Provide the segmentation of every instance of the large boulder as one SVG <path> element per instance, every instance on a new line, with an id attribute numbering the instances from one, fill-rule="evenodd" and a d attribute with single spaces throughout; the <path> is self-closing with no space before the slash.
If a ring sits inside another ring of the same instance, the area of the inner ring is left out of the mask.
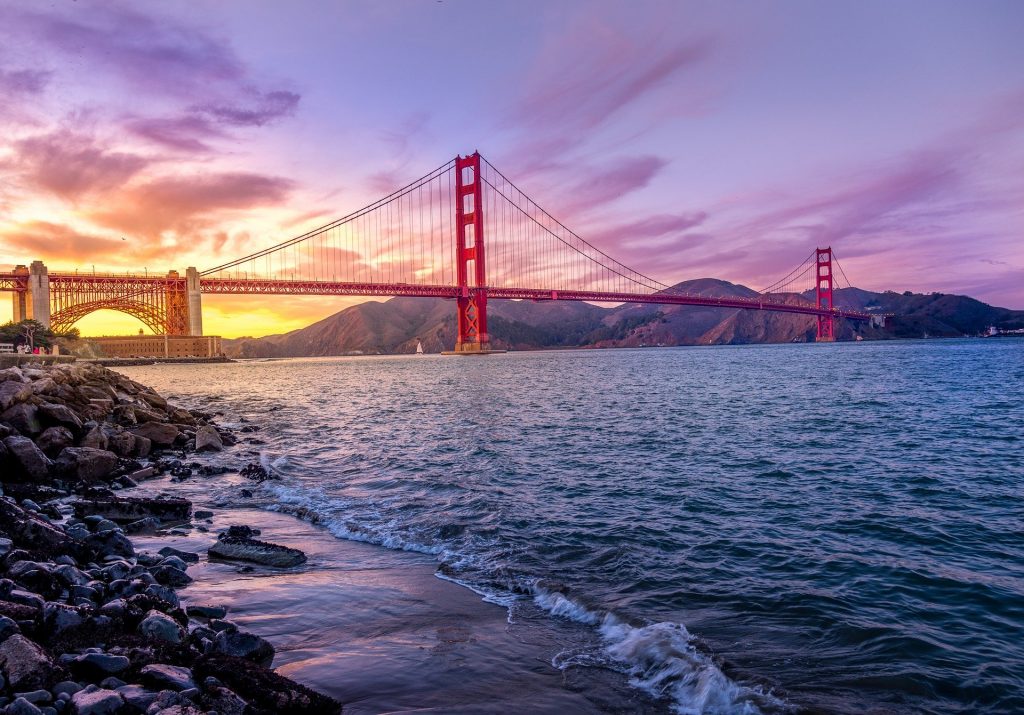
<path id="1" fill-rule="evenodd" d="M 83 543 L 88 547 L 94 550 L 103 557 L 114 556 L 131 557 L 135 555 L 132 543 L 119 529 L 109 529 L 101 532 L 90 534 L 83 539 Z"/>
<path id="2" fill-rule="evenodd" d="M 0 420 L 9 424 L 19 432 L 24 435 L 30 436 L 39 434 L 42 430 L 42 425 L 39 418 L 38 409 L 35 405 L 27 403 L 17 403 L 10 407 L 0 414 Z"/>
<path id="3" fill-rule="evenodd" d="M 20 380 L 10 380 L 0 383 L 0 411 L 5 411 L 17 403 L 23 402 L 31 397 L 33 392 L 30 384 L 21 382 Z"/>
<path id="4" fill-rule="evenodd" d="M 212 675 L 248 702 L 258 711 L 267 711 L 283 715 L 299 715 L 303 713 L 317 713 L 321 715 L 339 715 L 342 711 L 341 704 L 329 697 L 316 692 L 268 669 L 256 665 L 243 659 L 217 654 L 210 654 L 199 658 L 193 667 L 195 679 L 202 682 Z"/>
<path id="5" fill-rule="evenodd" d="M 46 423 L 58 425 L 66 427 L 76 433 L 82 429 L 82 421 L 72 410 L 65 405 L 60 404 L 44 403 L 38 407 L 38 412 L 41 419 Z"/>
<path id="6" fill-rule="evenodd" d="M 174 424 L 155 422 L 148 422 L 132 430 L 135 435 L 144 437 L 149 440 L 154 445 L 160 447 L 168 447 L 173 445 L 180 433 L 178 427 Z"/>
<path id="7" fill-rule="evenodd" d="M 196 687 L 191 670 L 185 667 L 158 663 L 144 666 L 139 673 L 143 682 L 154 686 L 158 689 L 186 690 Z"/>
<path id="8" fill-rule="evenodd" d="M 222 451 L 224 446 L 220 435 L 214 427 L 207 425 L 197 428 L 195 439 L 195 449 L 198 451 Z"/>
<path id="9" fill-rule="evenodd" d="M 18 692 L 29 691 L 47 687 L 55 682 L 60 673 L 60 669 L 54 665 L 47 653 L 39 646 L 19 633 L 15 634 L 0 643 L 0 668 L 11 689 Z"/>
<path id="10" fill-rule="evenodd" d="M 225 559 L 249 561 L 265 565 L 279 567 L 287 567 L 296 566 L 303 563 L 307 560 L 305 554 L 299 550 L 246 537 L 222 536 L 219 540 L 209 547 L 207 554 Z"/>
<path id="11" fill-rule="evenodd" d="M 85 447 L 69 447 L 62 450 L 55 463 L 55 471 L 62 476 L 88 482 L 92 482 L 105 477 L 116 468 L 118 462 L 117 455 L 110 451 Z"/>
<path id="12" fill-rule="evenodd" d="M 190 517 L 192 505 L 190 501 L 182 498 L 138 497 L 118 497 L 117 496 L 76 500 L 72 505 L 79 519 L 91 515 L 98 515 L 116 522 L 132 522 L 142 518 L 154 517 L 164 521 L 186 521 Z"/>
<path id="13" fill-rule="evenodd" d="M 51 467 L 51 461 L 38 447 L 31 439 L 20 435 L 10 435 L 3 440 L 8 454 L 8 461 L 12 467 L 11 481 L 28 481 L 36 483 L 42 483 L 48 478 Z"/>
<path id="14" fill-rule="evenodd" d="M 152 640 L 176 644 L 181 643 L 184 638 L 184 631 L 178 622 L 169 616 L 156 610 L 151 610 L 138 626 L 140 634 Z"/>
<path id="15" fill-rule="evenodd" d="M 227 629 L 218 632 L 213 644 L 214 651 L 229 656 L 242 658 L 266 665 L 270 664 L 274 656 L 274 648 L 268 641 L 257 635 L 247 632 Z"/>
<path id="16" fill-rule="evenodd" d="M 76 715 L 118 715 L 124 710 L 125 700 L 117 691 L 90 686 L 73 694 L 71 700 L 73 711 Z"/>
<path id="17" fill-rule="evenodd" d="M 36 439 L 36 444 L 48 457 L 53 458 L 59 455 L 65 448 L 73 445 L 74 441 L 74 437 L 71 431 L 67 427 L 61 426 L 53 426 L 45 429 L 41 435 Z"/>

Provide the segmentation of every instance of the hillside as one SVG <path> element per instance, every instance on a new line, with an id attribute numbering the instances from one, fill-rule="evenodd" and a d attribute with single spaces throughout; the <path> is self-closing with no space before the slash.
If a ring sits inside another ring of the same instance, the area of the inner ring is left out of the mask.
<path id="1" fill-rule="evenodd" d="M 692 306 L 632 304 L 608 307 L 572 302 L 492 301 L 489 305 L 489 327 L 494 347 L 519 350 L 580 346 L 603 347 L 630 347 L 658 345 L 740 344 L 814 341 L 815 318 L 802 315 Z M 384 302 L 372 301 L 353 306 L 304 328 L 284 334 L 222 341 L 229 357 L 286 357 L 405 353 L 413 352 L 419 339 L 426 352 L 439 352 L 454 346 L 456 330 L 454 304 L 444 299 L 394 298 Z M 836 334 L 840 340 L 933 337 L 950 337 L 982 334 L 991 324 L 1003 328 L 1024 328 L 1024 312 L 990 306 L 969 297 L 939 294 L 877 293 L 853 288 L 836 291 L 836 305 L 896 315 L 885 329 L 841 321 Z M 757 294 L 748 287 L 706 277 L 678 284 L 674 290 L 704 295 L 749 296 Z M 793 294 L 788 300 L 807 299 Z"/>

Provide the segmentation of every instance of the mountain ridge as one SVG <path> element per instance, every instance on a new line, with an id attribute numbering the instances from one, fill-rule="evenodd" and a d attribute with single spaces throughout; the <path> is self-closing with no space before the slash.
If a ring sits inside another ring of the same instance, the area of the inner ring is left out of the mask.
<path id="1" fill-rule="evenodd" d="M 795 342 L 813 342 L 816 331 L 816 318 L 808 315 L 697 306 L 642 304 L 625 304 L 608 307 L 573 301 L 495 301 L 488 303 L 489 330 L 494 348 L 521 350 L 570 347 L 632 347 L 662 345 L 735 344 Z M 457 336 L 453 301 L 437 298 L 396 297 L 385 301 L 368 301 L 345 309 L 308 326 L 282 334 L 222 340 L 223 348 L 228 357 L 254 358 L 327 356 L 353 354 L 398 354 L 414 352 L 419 341 L 427 353 L 450 349 Z M 837 323 L 837 340 L 964 336 L 980 334 L 991 325 L 1007 329 L 1024 328 L 1024 312 L 991 306 L 967 296 L 866 291 L 848 287 L 835 292 L 835 305 L 871 312 L 895 314 L 885 328 L 843 320 Z M 701 295 L 748 297 L 758 294 L 746 286 L 710 277 L 681 282 L 671 289 Z M 807 295 L 787 294 L 783 300 L 806 302 Z"/>

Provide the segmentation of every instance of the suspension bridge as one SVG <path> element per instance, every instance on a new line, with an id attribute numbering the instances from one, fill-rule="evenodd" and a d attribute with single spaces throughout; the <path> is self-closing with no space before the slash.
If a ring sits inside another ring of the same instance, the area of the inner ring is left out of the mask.
<path id="1" fill-rule="evenodd" d="M 130 314 L 160 335 L 202 335 L 201 294 L 400 296 L 443 298 L 455 301 L 457 320 L 456 353 L 485 353 L 491 348 L 486 319 L 489 299 L 687 305 L 802 314 L 817 317 L 817 341 L 834 341 L 837 320 L 869 321 L 873 315 L 833 304 L 838 275 L 845 277 L 830 247 L 814 249 L 803 263 L 771 286 L 750 297 L 698 295 L 680 291 L 625 265 L 582 238 L 549 213 L 478 153 L 456 158 L 379 200 L 321 227 L 265 249 L 202 271 L 190 266 L 183 275 L 173 270 L 164 275 L 90 273 L 77 270 L 52 272 L 39 260 L 0 274 L 0 290 L 13 292 L 14 321 L 32 318 L 56 331 L 65 331 L 90 312 L 107 309 Z"/>

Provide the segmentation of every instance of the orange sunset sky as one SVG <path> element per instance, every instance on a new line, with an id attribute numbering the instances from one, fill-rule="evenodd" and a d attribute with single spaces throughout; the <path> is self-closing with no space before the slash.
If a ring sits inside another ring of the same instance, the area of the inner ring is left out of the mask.
<path id="1" fill-rule="evenodd" d="M 291 238 L 368 203 L 457 155 L 479 150 L 553 213 L 604 252 L 668 284 L 709 275 L 760 288 L 789 272 L 817 245 L 833 245 L 852 283 L 863 288 L 964 293 L 1004 307 L 1024 308 L 1024 91 L 1020 4 L 1002 4 L 1000 13 L 970 12 L 971 3 L 927 3 L 924 13 L 873 3 L 748 5 L 740 18 L 724 4 L 580 2 L 445 3 L 56 2 L 0 2 L 0 271 L 41 258 L 52 270 L 182 272 L 191 264 L 202 270 Z M 360 300 L 351 298 L 204 296 L 204 331 L 229 337 L 278 333 L 307 325 Z M 77 323 L 84 335 L 136 333 L 140 321 L 104 310 Z M 0 321 L 11 317 L 9 296 L 1 295 Z"/>

